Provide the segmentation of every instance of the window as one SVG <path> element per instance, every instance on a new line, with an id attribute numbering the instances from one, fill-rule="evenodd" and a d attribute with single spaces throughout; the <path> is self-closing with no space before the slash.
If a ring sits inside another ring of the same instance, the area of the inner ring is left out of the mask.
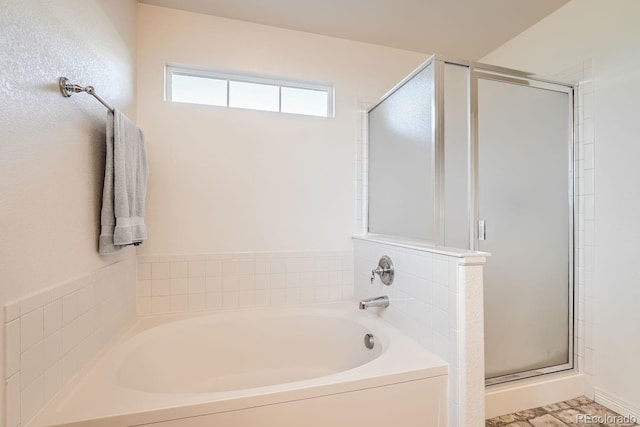
<path id="1" fill-rule="evenodd" d="M 331 84 L 290 80 L 283 78 L 246 73 L 246 74 L 185 66 L 166 65 L 166 97 L 168 101 L 276 112 L 309 115 L 323 117 L 333 117 L 333 88 Z"/>

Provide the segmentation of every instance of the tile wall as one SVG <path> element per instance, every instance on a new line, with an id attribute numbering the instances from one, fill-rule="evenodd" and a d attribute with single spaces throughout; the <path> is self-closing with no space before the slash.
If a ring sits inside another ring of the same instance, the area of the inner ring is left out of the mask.
<path id="1" fill-rule="evenodd" d="M 361 98 L 357 99 L 359 112 L 357 125 L 360 131 L 356 141 L 356 178 L 355 182 L 356 198 L 356 213 L 354 225 L 355 234 L 366 234 L 368 227 L 368 144 L 368 118 L 367 111 L 378 102 L 378 99 Z"/>
<path id="2" fill-rule="evenodd" d="M 594 243 L 595 233 L 594 221 L 595 217 L 594 197 L 595 171 L 594 151 L 595 147 L 594 128 L 594 97 L 591 62 L 584 64 L 579 93 L 579 106 L 578 110 L 580 126 L 578 148 L 578 163 L 579 179 L 578 190 L 579 204 L 578 227 L 579 236 L 578 241 L 578 308 L 577 312 L 578 328 L 578 368 L 589 377 L 587 395 L 593 399 L 592 375 L 593 377 L 594 342 L 593 338 L 594 322 L 593 312 L 595 253 Z"/>
<path id="3" fill-rule="evenodd" d="M 213 310 L 286 305 L 305 303 L 336 301 L 353 298 L 353 251 L 333 251 L 329 252 L 260 252 L 138 257 L 137 312 L 141 315 L 162 313 L 195 312 Z"/>
<path id="4" fill-rule="evenodd" d="M 5 336 L 5 361 L 4 374 L 5 396 L 5 427 L 24 426 L 58 391 L 135 317 L 135 306 L 134 286 L 135 280 L 135 259 L 131 258 L 110 265 L 90 274 L 50 287 L 42 291 L 9 303 L 4 308 Z"/>
<path id="5" fill-rule="evenodd" d="M 484 425 L 484 358 L 482 288 L 482 266 L 485 260 L 484 256 L 472 253 L 460 254 L 439 252 L 386 242 L 366 240 L 357 237 L 354 241 L 354 255 L 355 297 L 359 299 L 387 295 L 391 306 L 378 312 L 381 317 L 417 341 L 449 364 L 449 426 L 464 426 L 468 427 Z M 391 286 L 384 286 L 377 277 L 372 284 L 369 277 L 382 255 L 389 255 L 394 263 L 396 274 L 394 282 Z"/>
<path id="6" fill-rule="evenodd" d="M 594 92 L 592 70 L 592 61 L 589 60 L 563 71 L 555 76 L 559 80 L 578 83 L 575 118 L 576 123 L 575 170 L 576 213 L 575 220 L 576 231 L 575 256 L 575 301 L 574 316 L 576 340 L 575 339 L 574 360 L 579 372 L 584 373 L 587 377 L 586 395 L 593 400 L 594 394 L 592 383 L 594 350 L 593 333 L 594 328 L 593 307 L 594 286 L 593 282 L 594 262 L 594 239 L 595 235 L 594 220 L 594 183 L 595 171 L 594 150 L 595 146 L 594 119 Z"/>

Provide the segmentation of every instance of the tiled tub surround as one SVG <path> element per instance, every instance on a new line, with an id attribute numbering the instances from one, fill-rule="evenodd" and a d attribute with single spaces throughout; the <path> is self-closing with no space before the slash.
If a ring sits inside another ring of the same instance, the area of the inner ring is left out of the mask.
<path id="1" fill-rule="evenodd" d="M 476 252 L 428 247 L 424 245 L 400 242 L 376 236 L 354 237 L 355 295 L 357 299 L 388 295 L 390 302 L 389 308 L 375 309 L 381 317 L 416 340 L 426 348 L 449 363 L 449 426 L 477 427 L 484 425 L 484 353 L 482 268 L 487 254 Z M 395 267 L 395 278 L 392 286 L 384 286 L 377 276 L 374 282 L 370 282 L 371 270 L 375 268 L 381 255 L 390 255 Z"/>
<path id="2" fill-rule="evenodd" d="M 137 310 L 139 315 L 166 313 L 194 312 L 240 308 L 291 305 L 308 303 L 336 301 L 353 298 L 353 255 L 350 251 L 308 252 L 262 252 L 224 253 L 200 255 L 148 256 L 138 257 Z"/>
<path id="3" fill-rule="evenodd" d="M 90 274 L 52 286 L 42 291 L 9 303 L 4 307 L 5 335 L 5 359 L 4 376 L 6 412 L 4 422 L 6 427 L 25 426 L 29 421 L 77 372 L 130 322 L 135 317 L 135 258 L 130 258 L 110 265 Z"/>

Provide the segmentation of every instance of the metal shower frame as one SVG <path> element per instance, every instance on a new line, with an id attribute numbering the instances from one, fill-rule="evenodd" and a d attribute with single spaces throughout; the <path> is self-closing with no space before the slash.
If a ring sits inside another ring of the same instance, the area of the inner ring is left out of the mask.
<path id="1" fill-rule="evenodd" d="M 494 385 L 556 372 L 574 369 L 577 364 L 574 343 L 576 336 L 574 328 L 575 301 L 574 297 L 575 279 L 575 256 L 577 212 L 574 201 L 576 194 L 575 156 L 576 128 L 576 103 L 577 85 L 571 83 L 546 79 L 527 72 L 470 61 L 447 58 L 440 55 L 432 55 L 410 74 L 397 84 L 378 101 L 367 110 L 367 115 L 409 81 L 429 66 L 434 66 L 434 96 L 431 107 L 433 151 L 431 169 L 434 188 L 433 245 L 444 246 L 445 214 L 444 196 L 445 192 L 444 160 L 445 144 L 444 81 L 446 64 L 467 67 L 467 114 L 469 163 L 468 164 L 469 249 L 478 250 L 478 223 L 479 215 L 478 180 L 478 79 L 488 79 L 566 93 L 569 97 L 570 137 L 568 142 L 569 176 L 568 188 L 569 216 L 569 298 L 568 339 L 569 359 L 567 364 L 496 377 L 485 381 L 486 386 Z"/>

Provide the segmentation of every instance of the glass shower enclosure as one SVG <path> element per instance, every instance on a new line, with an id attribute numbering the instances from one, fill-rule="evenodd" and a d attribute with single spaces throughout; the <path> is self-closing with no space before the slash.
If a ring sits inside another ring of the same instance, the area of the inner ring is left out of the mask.
<path id="1" fill-rule="evenodd" d="M 574 87 L 569 84 L 541 79 L 524 72 L 464 61 L 453 61 L 433 56 L 394 88 L 367 112 L 368 152 L 368 233 L 428 241 L 434 245 L 477 250 L 492 253 L 484 268 L 485 351 L 486 384 L 490 385 L 573 368 L 574 207 L 573 143 L 574 127 Z"/>

